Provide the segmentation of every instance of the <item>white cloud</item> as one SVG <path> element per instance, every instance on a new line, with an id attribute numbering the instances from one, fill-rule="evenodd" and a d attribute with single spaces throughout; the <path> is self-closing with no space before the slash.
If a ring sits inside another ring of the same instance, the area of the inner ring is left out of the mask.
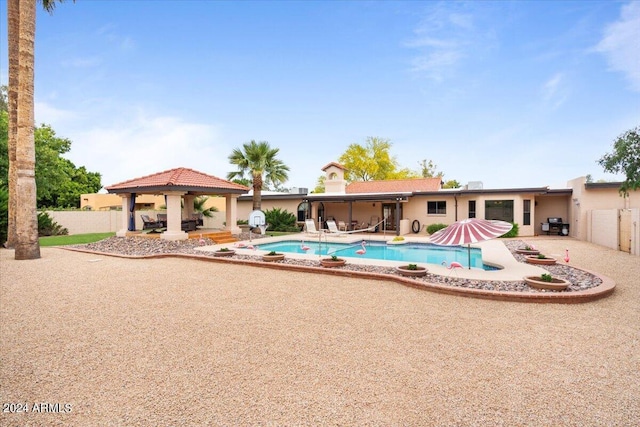
<path id="1" fill-rule="evenodd" d="M 178 167 L 189 167 L 224 179 L 229 169 L 227 158 L 230 148 L 221 142 L 218 130 L 212 125 L 188 122 L 179 117 L 161 116 L 152 116 L 141 111 L 131 120 L 114 125 L 75 132 L 71 137 L 73 144 L 69 157 L 77 166 L 84 165 L 89 171 L 102 173 L 102 183 L 106 186 L 130 179 Z"/>
<path id="2" fill-rule="evenodd" d="M 619 20 L 609 25 L 605 28 L 604 35 L 602 39 L 596 47 L 596 51 L 603 53 L 607 59 L 609 65 L 612 70 L 622 72 L 630 82 L 633 90 L 640 92 L 640 2 L 636 1 L 632 1 L 622 7 Z"/>
<path id="3" fill-rule="evenodd" d="M 562 73 L 557 73 L 544 83 L 542 87 L 542 97 L 546 104 L 550 106 L 554 111 L 558 108 L 567 100 L 566 91 L 563 86 L 564 81 L 564 77 Z"/>
<path id="4" fill-rule="evenodd" d="M 413 32 L 415 37 L 405 43 L 404 46 L 415 50 L 416 54 L 411 61 L 411 71 L 426 76 L 435 81 L 440 82 L 466 58 L 474 54 L 474 50 L 481 44 L 488 42 L 491 37 L 491 34 L 483 34 L 477 30 L 476 22 L 477 16 L 469 12 L 473 5 L 462 3 L 451 3 L 446 2 L 435 4 L 423 18 Z"/>
<path id="5" fill-rule="evenodd" d="M 78 117 L 77 112 L 56 108 L 44 102 L 35 102 L 34 104 L 34 116 L 36 124 L 46 123 L 47 124 L 52 124 L 74 119 Z"/>

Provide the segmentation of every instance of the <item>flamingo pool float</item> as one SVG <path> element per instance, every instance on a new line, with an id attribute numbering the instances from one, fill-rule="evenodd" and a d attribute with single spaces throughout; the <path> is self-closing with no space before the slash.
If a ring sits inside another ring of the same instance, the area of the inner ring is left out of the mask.
<path id="1" fill-rule="evenodd" d="M 363 255 L 366 254 L 366 247 L 365 249 L 366 242 L 364 241 L 362 241 L 361 245 L 361 249 L 357 250 L 356 251 L 355 253 L 359 255 Z"/>
<path id="2" fill-rule="evenodd" d="M 569 263 L 570 260 L 569 255 L 569 250 L 567 249 L 565 250 L 565 254 L 564 261 L 567 263 Z"/>
<path id="3" fill-rule="evenodd" d="M 239 248 L 243 248 L 246 247 L 246 244 L 241 242 L 239 242 L 234 245 Z"/>
<path id="4" fill-rule="evenodd" d="M 301 246 L 300 245 L 301 250 L 306 251 L 307 251 L 311 248 L 309 246 L 305 245 L 304 241 L 302 241 Z"/>

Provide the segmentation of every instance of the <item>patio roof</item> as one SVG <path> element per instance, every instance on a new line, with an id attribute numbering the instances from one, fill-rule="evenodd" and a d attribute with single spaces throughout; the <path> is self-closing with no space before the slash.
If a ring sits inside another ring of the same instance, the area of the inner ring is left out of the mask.
<path id="1" fill-rule="evenodd" d="M 249 191 L 248 187 L 188 168 L 181 167 L 129 180 L 105 187 L 109 193 L 135 193 L 158 194 L 169 191 L 180 191 L 196 195 L 223 194 L 243 194 Z"/>

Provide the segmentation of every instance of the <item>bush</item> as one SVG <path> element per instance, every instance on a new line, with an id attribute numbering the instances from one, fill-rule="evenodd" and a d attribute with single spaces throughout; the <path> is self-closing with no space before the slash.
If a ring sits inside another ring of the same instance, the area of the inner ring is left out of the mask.
<path id="1" fill-rule="evenodd" d="M 38 232 L 39 236 L 49 236 L 64 235 L 68 235 L 68 230 L 57 223 L 48 215 L 48 213 L 43 211 L 38 213 Z"/>
<path id="2" fill-rule="evenodd" d="M 274 209 L 265 211 L 265 220 L 267 224 L 269 224 L 268 230 L 272 231 L 291 232 L 297 232 L 300 230 L 296 225 L 296 216 L 288 211 L 277 208 L 272 208 Z"/>
<path id="3" fill-rule="evenodd" d="M 519 232 L 519 227 L 517 223 L 511 223 L 513 224 L 513 228 L 507 233 L 506 233 L 503 235 L 499 237 L 503 238 L 508 238 L 517 237 Z"/>
<path id="4" fill-rule="evenodd" d="M 438 231 L 447 227 L 447 225 L 446 224 L 438 223 L 437 223 L 427 226 L 426 230 L 430 235 L 433 234 Z"/>

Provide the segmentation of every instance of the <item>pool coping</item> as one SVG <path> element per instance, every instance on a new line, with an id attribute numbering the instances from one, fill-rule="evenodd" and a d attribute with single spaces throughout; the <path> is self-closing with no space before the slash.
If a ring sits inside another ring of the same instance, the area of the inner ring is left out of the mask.
<path id="1" fill-rule="evenodd" d="M 610 278 L 585 269 L 579 269 L 596 276 L 603 281 L 600 285 L 586 290 L 569 292 L 512 292 L 474 289 L 431 283 L 397 275 L 348 270 L 337 268 L 329 268 L 288 264 L 280 262 L 268 262 L 257 260 L 252 260 L 228 258 L 219 258 L 203 255 L 171 253 L 144 255 L 128 255 L 87 250 L 80 248 L 73 248 L 60 246 L 59 249 L 130 259 L 182 258 L 208 262 L 227 263 L 244 266 L 275 269 L 336 276 L 366 279 L 375 281 L 382 280 L 394 282 L 411 288 L 456 296 L 511 302 L 544 303 L 556 303 L 571 304 L 591 302 L 611 295 L 615 289 L 615 282 Z"/>

